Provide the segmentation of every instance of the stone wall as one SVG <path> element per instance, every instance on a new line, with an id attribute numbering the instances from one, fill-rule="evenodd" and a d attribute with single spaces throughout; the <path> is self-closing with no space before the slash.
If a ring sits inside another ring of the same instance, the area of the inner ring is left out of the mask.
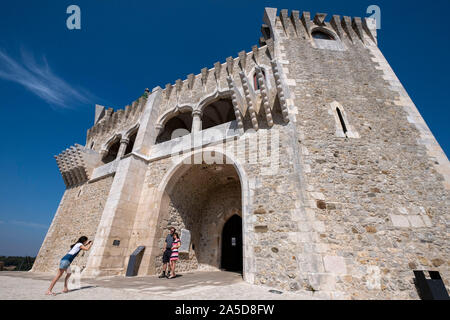
<path id="1" fill-rule="evenodd" d="M 95 241 L 96 232 L 113 179 L 113 176 L 108 177 L 93 183 L 86 183 L 80 186 L 72 188 L 66 190 L 59 206 L 56 214 L 34 264 L 32 271 L 39 272 L 53 272 L 58 269 L 60 259 L 70 250 L 70 246 L 76 242 L 80 236 L 86 236 L 91 240 Z M 84 270 L 90 253 L 81 251 L 72 264 Z"/>
<path id="2" fill-rule="evenodd" d="M 343 36 L 344 51 L 315 48 L 311 40 L 286 36 L 285 30 L 291 30 L 291 25 L 283 26 L 278 17 L 275 30 L 278 37 L 279 56 L 283 61 L 286 80 L 293 95 L 294 113 L 302 152 L 300 159 L 304 172 L 307 195 L 304 210 L 322 224 L 318 241 L 303 241 L 301 251 L 309 250 L 321 256 L 316 267 L 316 275 L 305 277 L 305 282 L 316 290 L 343 292 L 350 298 L 414 299 L 418 298 L 413 282 L 413 269 L 439 270 L 449 288 L 449 268 L 448 227 L 450 197 L 444 183 L 445 179 L 436 166 L 440 164 L 427 150 L 427 146 L 420 141 L 421 134 L 402 105 L 398 89 L 393 88 L 385 71 L 389 65 L 380 65 L 381 54 L 373 42 L 362 43 L 358 37 L 353 42 Z M 338 135 L 340 123 L 336 119 L 332 106 L 334 101 L 342 106 L 349 126 L 355 134 L 348 138 Z M 444 155 L 439 161 L 448 168 L 448 161 Z M 430 132 L 432 143 L 438 146 Z"/>

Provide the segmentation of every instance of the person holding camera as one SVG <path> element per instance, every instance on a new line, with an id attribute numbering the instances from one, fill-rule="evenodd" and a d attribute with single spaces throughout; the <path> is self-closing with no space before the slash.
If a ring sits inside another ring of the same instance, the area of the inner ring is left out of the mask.
<path id="1" fill-rule="evenodd" d="M 91 247 L 93 243 L 92 241 L 88 241 L 88 237 L 82 235 L 76 243 L 71 246 L 71 250 L 61 259 L 59 269 L 57 274 L 52 281 L 50 286 L 46 294 L 49 295 L 56 295 L 52 291 L 54 286 L 61 276 L 66 272 L 66 277 L 65 279 L 63 292 L 65 293 L 69 292 L 68 287 L 68 281 L 71 274 L 70 265 L 81 250 L 88 251 Z"/>

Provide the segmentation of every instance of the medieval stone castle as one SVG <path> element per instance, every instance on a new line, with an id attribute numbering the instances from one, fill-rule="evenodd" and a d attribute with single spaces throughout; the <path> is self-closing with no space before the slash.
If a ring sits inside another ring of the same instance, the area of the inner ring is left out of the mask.
<path id="1" fill-rule="evenodd" d="M 224 269 L 242 272 L 246 282 L 292 291 L 310 291 L 321 297 L 336 299 L 418 299 L 412 270 L 438 270 L 449 286 L 449 243 L 448 237 L 450 173 L 449 161 L 378 47 L 376 28 L 372 20 L 310 13 L 266 8 L 259 45 L 195 74 L 150 91 L 121 111 L 96 105 L 94 126 L 88 130 L 85 146 L 77 144 L 55 157 L 67 188 L 33 267 L 33 272 L 54 272 L 70 245 L 84 234 L 94 241 L 93 249 L 74 261 L 86 277 L 125 275 L 131 254 L 140 246 L 145 247 L 137 275 L 154 275 L 161 271 L 161 257 L 168 226 L 175 226 L 181 233 L 183 245 L 179 266 L 180 272 Z"/>

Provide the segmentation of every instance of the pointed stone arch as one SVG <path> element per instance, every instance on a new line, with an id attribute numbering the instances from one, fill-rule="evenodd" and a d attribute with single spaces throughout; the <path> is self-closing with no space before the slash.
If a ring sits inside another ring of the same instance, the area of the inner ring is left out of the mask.
<path id="1" fill-rule="evenodd" d="M 240 207 L 232 206 L 221 215 L 214 225 L 218 232 L 222 230 L 224 224 L 230 217 L 236 214 L 242 217 L 243 223 L 242 227 L 243 241 L 243 270 L 244 280 L 253 284 L 254 278 L 254 257 L 251 248 L 251 239 L 249 234 L 245 232 L 247 226 L 250 222 L 249 202 L 251 204 L 251 195 L 247 175 L 243 167 L 238 160 L 220 150 L 212 148 L 208 148 L 201 151 L 195 151 L 178 158 L 173 164 L 161 180 L 156 193 L 155 201 L 152 201 L 151 215 L 158 218 L 158 226 L 161 218 L 162 220 L 166 211 L 170 209 L 170 202 L 173 195 L 174 188 L 180 188 L 180 179 L 190 172 L 195 164 L 189 164 L 190 160 L 204 157 L 207 152 L 215 152 L 224 158 L 223 164 L 217 164 L 217 166 L 229 166 L 226 172 L 230 172 L 230 166 L 236 174 L 236 181 L 232 182 L 238 183 L 240 187 Z M 152 248 L 153 252 L 148 252 L 147 260 L 151 264 L 147 266 L 148 273 L 152 274 L 159 271 L 154 263 L 158 261 L 158 255 L 161 251 L 158 245 L 164 228 L 160 228 L 159 233 L 156 231 L 150 236 L 149 243 Z M 211 166 L 204 170 L 210 170 L 215 162 L 204 166 Z M 222 244 L 217 242 L 217 249 Z M 219 259 L 217 264 L 221 265 Z M 218 255 L 217 259 L 221 258 Z"/>

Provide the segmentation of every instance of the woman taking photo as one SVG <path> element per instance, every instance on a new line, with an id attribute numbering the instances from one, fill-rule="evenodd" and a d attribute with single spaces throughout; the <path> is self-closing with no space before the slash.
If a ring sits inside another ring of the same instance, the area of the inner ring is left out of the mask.
<path id="1" fill-rule="evenodd" d="M 76 243 L 71 246 L 71 250 L 61 259 L 59 269 L 57 274 L 52 281 L 48 290 L 46 294 L 49 295 L 56 295 L 52 291 L 54 286 L 63 274 L 66 271 L 66 277 L 64 283 L 64 287 L 63 292 L 66 293 L 68 292 L 68 280 L 71 274 L 70 269 L 70 265 L 75 258 L 81 250 L 88 251 L 91 247 L 93 243 L 92 241 L 88 241 L 88 238 L 82 235 Z"/>
<path id="2" fill-rule="evenodd" d="M 170 279 L 172 279 L 176 277 L 175 271 L 176 261 L 178 261 L 178 249 L 181 245 L 180 239 L 179 238 L 178 233 L 174 233 L 173 236 L 174 242 L 173 240 L 172 249 L 172 253 L 170 258 L 170 262 L 171 274 L 169 278 Z"/>

